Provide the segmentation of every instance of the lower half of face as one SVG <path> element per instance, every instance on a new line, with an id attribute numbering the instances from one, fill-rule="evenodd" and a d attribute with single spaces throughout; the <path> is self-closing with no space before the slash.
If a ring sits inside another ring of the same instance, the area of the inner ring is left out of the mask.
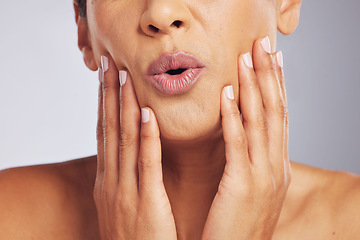
<path id="1" fill-rule="evenodd" d="M 276 5 L 273 0 L 231 0 L 227 1 L 219 0 L 201 0 L 196 2 L 189 0 L 157 1 L 148 1 L 147 7 L 143 1 L 114 1 L 110 3 L 104 0 L 89 2 L 88 11 L 89 30 L 95 55 L 98 59 L 102 55 L 110 55 L 114 60 L 119 70 L 126 69 L 132 77 L 140 107 L 148 106 L 154 111 L 160 128 L 162 139 L 169 140 L 193 141 L 195 139 L 205 139 L 221 134 L 220 93 L 225 85 L 233 85 L 236 99 L 238 99 L 238 69 L 237 64 L 239 55 L 251 51 L 254 40 L 260 37 L 270 36 L 274 46 L 276 35 Z M 146 71 L 150 63 L 164 53 L 171 53 L 178 51 L 184 51 L 192 54 L 205 63 L 205 69 L 196 83 L 191 89 L 181 94 L 169 95 L 159 92 L 146 78 Z M 161 30 L 176 20 L 182 22 L 181 26 L 162 32 Z M 144 27 L 150 24 L 156 27 L 161 31 L 151 32 L 144 31 Z M 168 17 L 162 17 L 161 10 L 167 11 Z M 143 17 L 147 17 L 146 24 L 141 25 L 144 21 Z"/>

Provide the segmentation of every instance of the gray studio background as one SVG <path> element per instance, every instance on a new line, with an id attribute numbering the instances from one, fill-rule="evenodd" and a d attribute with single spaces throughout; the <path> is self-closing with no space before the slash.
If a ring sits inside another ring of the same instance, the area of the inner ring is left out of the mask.
<path id="1" fill-rule="evenodd" d="M 3 1 L 0 10 L 0 136 L 0 169 L 17 166 L 58 162 L 96 154 L 97 89 L 98 85 L 97 74 L 86 69 L 80 52 L 77 48 L 76 28 L 72 6 L 72 1 L 37 0 L 35 1 Z M 359 103 L 360 77 L 359 73 L 360 65 L 360 1 L 356 0 L 305 0 L 302 5 L 300 24 L 296 32 L 288 37 L 279 35 L 277 48 L 283 50 L 284 55 L 286 83 L 290 116 L 290 159 L 299 162 L 323 168 L 349 171 L 360 174 L 359 140 L 360 132 L 360 112 Z"/>

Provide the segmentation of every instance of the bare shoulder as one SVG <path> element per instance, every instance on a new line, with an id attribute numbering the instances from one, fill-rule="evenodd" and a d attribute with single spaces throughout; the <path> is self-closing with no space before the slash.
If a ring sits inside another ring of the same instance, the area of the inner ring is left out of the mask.
<path id="1" fill-rule="evenodd" d="M 335 227 L 339 233 L 343 238 L 341 239 L 360 239 L 360 176 L 355 174 L 339 171 L 334 171 L 329 174 L 327 183 L 325 187 L 328 191 L 327 192 L 328 196 L 324 196 L 325 199 L 329 199 L 330 203 L 333 210 L 333 214 Z"/>
<path id="2" fill-rule="evenodd" d="M 302 237 L 318 237 L 315 239 L 360 239 L 360 176 L 355 174 L 341 171 L 328 170 L 309 166 L 293 162 L 292 164 L 293 174 L 293 179 L 288 192 L 288 198 L 284 203 L 288 211 L 292 213 L 288 216 L 285 215 L 284 219 L 291 219 L 294 226 Z M 306 234 L 302 229 L 308 229 L 310 236 L 305 236 Z"/>
<path id="3" fill-rule="evenodd" d="M 86 222 L 84 219 L 93 213 L 94 207 L 91 197 L 93 181 L 93 176 L 89 173 L 91 161 L 91 157 L 89 158 L 79 159 L 61 163 L 30 166 L 7 169 L 0 171 L 0 210 L 1 214 L 0 221 L 0 239 L 81 239 L 79 235 L 81 229 Z"/>

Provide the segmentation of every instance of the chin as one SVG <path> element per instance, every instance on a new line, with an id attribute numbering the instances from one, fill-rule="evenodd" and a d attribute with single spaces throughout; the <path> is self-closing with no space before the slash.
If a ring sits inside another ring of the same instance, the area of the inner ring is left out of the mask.
<path id="1" fill-rule="evenodd" d="M 188 108 L 181 112 L 177 111 L 171 112 L 174 114 L 158 114 L 157 118 L 160 131 L 161 139 L 163 141 L 169 142 L 188 143 L 205 142 L 217 137 L 222 134 L 221 131 L 221 122 L 219 108 L 217 112 L 215 109 L 211 109 L 211 111 L 205 111 L 204 109 L 192 111 L 193 108 Z"/>

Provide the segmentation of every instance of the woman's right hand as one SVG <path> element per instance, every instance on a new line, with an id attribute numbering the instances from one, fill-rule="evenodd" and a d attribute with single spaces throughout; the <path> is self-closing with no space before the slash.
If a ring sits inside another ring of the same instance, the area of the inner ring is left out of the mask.
<path id="1" fill-rule="evenodd" d="M 163 182 L 162 174 L 161 155 L 160 133 L 154 113 L 150 108 L 142 109 L 140 113 L 140 109 L 130 76 L 127 76 L 125 71 L 118 72 L 113 61 L 106 57 L 101 57 L 102 66 L 99 70 L 99 76 L 100 82 L 97 133 L 97 172 L 94 190 L 94 198 L 97 209 L 101 240 L 127 240 L 164 239 L 169 240 L 177 238 L 175 223 L 170 204 Z M 140 125 L 140 115 L 142 120 Z"/>

